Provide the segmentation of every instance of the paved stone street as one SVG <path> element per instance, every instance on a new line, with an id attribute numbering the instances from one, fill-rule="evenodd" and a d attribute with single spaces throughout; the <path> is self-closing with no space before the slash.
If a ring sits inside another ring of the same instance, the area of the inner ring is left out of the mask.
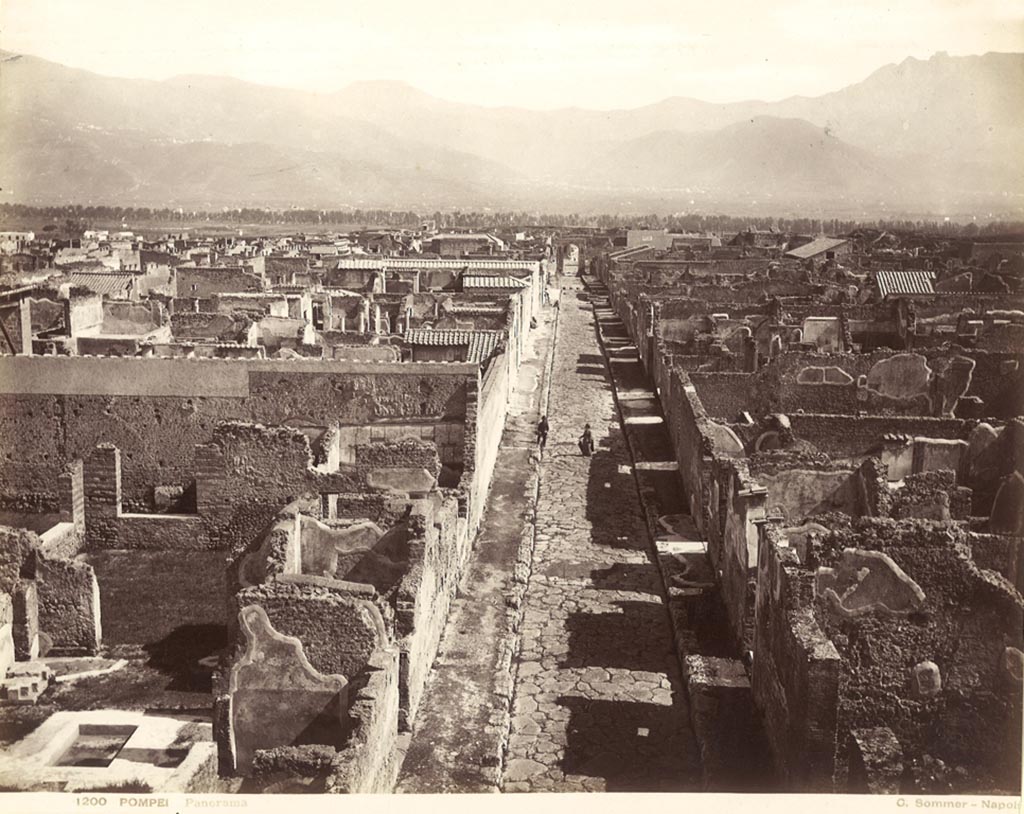
<path id="1" fill-rule="evenodd" d="M 483 521 L 470 562 L 449 615 L 438 654 L 419 709 L 412 737 L 402 766 L 396 791 L 402 793 L 477 792 L 496 790 L 500 782 L 500 761 L 506 735 L 510 684 L 508 677 L 514 637 L 507 600 L 524 532 L 528 532 L 536 485 L 535 426 L 539 419 L 555 319 L 555 309 L 545 309 L 522 362 L 511 401 Z"/>
<path id="2" fill-rule="evenodd" d="M 550 437 L 541 472 L 533 569 L 526 592 L 510 734 L 503 779 L 504 791 L 680 791 L 700 789 L 699 766 L 656 566 L 648 553 L 647 534 L 612 394 L 606 363 L 596 339 L 593 312 L 584 291 L 564 289 L 549 404 Z M 575 443 L 587 421 L 591 424 L 596 447 L 594 457 L 582 457 Z"/>

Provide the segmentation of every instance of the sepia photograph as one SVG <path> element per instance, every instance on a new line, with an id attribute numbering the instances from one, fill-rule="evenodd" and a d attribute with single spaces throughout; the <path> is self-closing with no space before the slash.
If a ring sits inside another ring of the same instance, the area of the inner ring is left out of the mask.
<path id="1" fill-rule="evenodd" d="M 360 806 L 363 814 L 445 806 L 607 807 L 867 811 L 938 807 L 1021 813 L 1024 658 L 1024 0 L 811 0 L 621 3 L 200 0 L 0 0 L 0 810 L 49 812 Z"/>

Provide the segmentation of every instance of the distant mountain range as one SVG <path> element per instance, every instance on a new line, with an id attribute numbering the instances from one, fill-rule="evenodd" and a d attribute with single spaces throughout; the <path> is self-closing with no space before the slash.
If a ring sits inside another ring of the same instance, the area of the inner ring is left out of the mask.
<path id="1" fill-rule="evenodd" d="M 330 95 L 276 88 L 216 77 L 180 77 L 162 82 L 106 77 L 32 57 L 0 52 L 0 199 L 28 203 L 82 203 L 209 208 L 225 206 L 385 207 L 427 210 L 457 206 L 542 210 L 665 211 L 686 210 L 860 212 L 871 215 L 998 208 L 1006 212 L 1024 207 L 1024 54 L 944 55 L 885 66 L 861 82 L 821 97 L 715 104 L 679 97 L 631 110 L 597 111 L 572 108 L 549 111 L 486 107 L 440 100 L 401 82 L 359 82 Z"/>

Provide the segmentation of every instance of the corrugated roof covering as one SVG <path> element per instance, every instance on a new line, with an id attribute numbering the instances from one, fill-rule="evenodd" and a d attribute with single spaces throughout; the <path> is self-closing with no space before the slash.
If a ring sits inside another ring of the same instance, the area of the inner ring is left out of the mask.
<path id="1" fill-rule="evenodd" d="M 463 275 L 462 280 L 463 289 L 512 289 L 517 290 L 525 288 L 529 285 L 526 281 L 508 276 L 491 276 Z"/>
<path id="2" fill-rule="evenodd" d="M 72 285 L 89 289 L 97 294 L 114 296 L 121 294 L 128 290 L 132 284 L 133 275 L 125 273 L 92 273 L 79 272 L 69 275 L 69 281 Z"/>
<path id="3" fill-rule="evenodd" d="M 798 259 L 807 259 L 834 249 L 847 243 L 848 241 L 844 239 L 830 238 L 817 238 L 809 243 L 784 253 L 786 257 L 790 257 Z"/>
<path id="4" fill-rule="evenodd" d="M 495 330 L 436 329 L 419 328 L 407 330 L 403 340 L 408 344 L 417 345 L 452 347 L 468 347 L 466 362 L 482 363 L 491 357 L 504 336 L 504 332 Z"/>
<path id="5" fill-rule="evenodd" d="M 878 271 L 876 280 L 880 294 L 883 298 L 891 294 L 934 294 L 934 273 L 929 271 Z"/>

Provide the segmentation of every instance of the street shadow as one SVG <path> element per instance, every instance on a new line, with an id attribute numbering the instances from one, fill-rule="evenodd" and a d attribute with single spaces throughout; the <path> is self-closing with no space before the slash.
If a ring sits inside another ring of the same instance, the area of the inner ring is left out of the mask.
<path id="1" fill-rule="evenodd" d="M 577 364 L 575 371 L 577 375 L 594 375 L 603 379 L 607 375 L 604 363 L 604 357 L 598 353 L 579 353 L 577 359 Z"/>
<path id="2" fill-rule="evenodd" d="M 667 428 L 663 422 L 650 424 L 642 423 L 626 425 L 630 443 L 638 461 L 675 461 L 675 455 Z"/>
<path id="3" fill-rule="evenodd" d="M 570 614 L 565 622 L 568 635 L 568 653 L 563 666 L 589 666 L 655 672 L 662 672 L 672 657 L 672 642 L 664 606 L 657 595 L 650 601 L 618 600 L 611 605 L 620 608 L 618 612 L 594 613 L 579 611 Z"/>
<path id="4" fill-rule="evenodd" d="M 629 460 L 622 446 L 621 433 L 616 427 L 611 435 L 601 441 L 603 447 L 591 455 L 587 483 L 585 514 L 591 525 L 591 540 L 593 544 L 617 549 L 648 550 L 644 517 L 640 514 L 635 485 L 631 471 L 619 471 L 620 462 Z"/>
<path id="5" fill-rule="evenodd" d="M 653 594 L 662 591 L 657 566 L 652 563 L 615 563 L 606 568 L 592 569 L 589 576 L 595 588 L 603 590 L 648 592 Z"/>
<path id="6" fill-rule="evenodd" d="M 594 700 L 573 696 L 564 696 L 557 699 L 559 705 L 569 710 L 566 750 L 560 767 L 564 773 L 604 779 L 607 791 L 630 792 L 677 791 L 700 791 L 699 759 L 691 736 L 685 708 L 678 699 L 670 706 L 634 701 Z"/>
<path id="7" fill-rule="evenodd" d="M 681 479 L 677 471 L 641 470 L 636 474 L 640 490 L 644 497 L 645 502 L 657 516 L 685 512 L 687 505 L 685 501 Z"/>
<path id="8" fill-rule="evenodd" d="M 611 365 L 612 374 L 616 385 L 619 389 L 651 389 L 651 383 L 639 360 L 634 358 L 623 358 L 619 356 Z"/>

